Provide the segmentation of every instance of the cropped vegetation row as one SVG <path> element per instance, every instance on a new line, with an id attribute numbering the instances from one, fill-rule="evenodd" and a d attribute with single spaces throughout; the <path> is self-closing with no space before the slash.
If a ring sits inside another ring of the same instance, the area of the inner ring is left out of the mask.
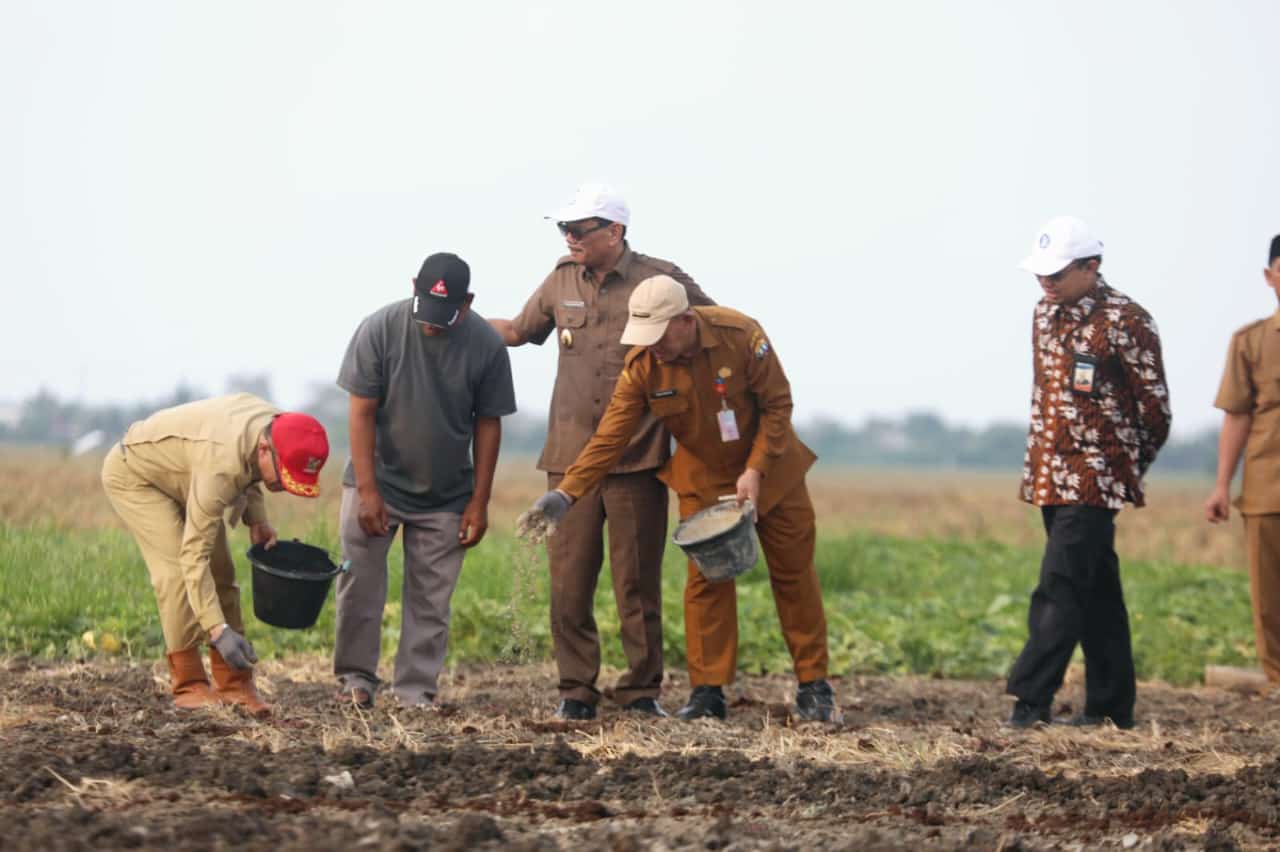
<path id="1" fill-rule="evenodd" d="M 820 537 L 817 555 L 828 621 L 833 674 L 914 674 L 964 678 L 1003 677 L 1025 638 L 1026 603 L 1037 574 L 1039 551 L 985 541 L 910 540 L 861 532 Z M 145 567 L 132 541 L 119 529 L 79 530 L 0 524 L 0 654 L 72 659 L 112 653 L 149 662 L 164 652 Z M 1139 677 L 1179 684 L 1197 683 L 1206 664 L 1243 665 L 1254 661 L 1247 576 L 1215 567 L 1127 560 L 1123 568 Z M 545 555 L 494 531 L 468 558 L 454 599 L 449 659 L 454 663 L 550 659 Z M 738 581 L 741 668 L 749 672 L 789 671 L 765 570 L 759 565 Z M 248 632 L 261 656 L 330 651 L 333 639 L 333 595 L 315 628 L 305 631 L 276 630 L 253 619 L 251 576 L 239 530 L 233 537 Z M 674 546 L 667 551 L 663 580 L 665 648 L 670 665 L 684 665 L 682 593 L 687 567 Z M 597 592 L 596 614 L 609 666 L 624 666 L 606 565 Z M 389 601 L 384 620 L 383 649 L 393 653 L 398 636 L 401 560 L 393 549 Z M 339 553 L 336 530 L 325 520 L 308 529 L 305 539 Z"/>

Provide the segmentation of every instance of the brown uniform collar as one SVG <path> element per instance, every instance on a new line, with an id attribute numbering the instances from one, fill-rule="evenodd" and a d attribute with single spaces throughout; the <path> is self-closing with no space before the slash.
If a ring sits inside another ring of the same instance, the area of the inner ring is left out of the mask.
<path id="1" fill-rule="evenodd" d="M 633 259 L 633 253 L 628 244 L 624 239 L 624 250 L 614 267 L 607 273 L 603 276 L 603 280 L 607 280 L 611 276 L 617 275 L 620 278 L 625 279 Z M 596 280 L 591 270 L 584 266 L 584 276 L 590 281 Z"/>
<path id="2" fill-rule="evenodd" d="M 718 329 L 704 314 L 698 306 L 693 309 L 697 322 L 700 349 L 709 349 L 720 345 L 723 339 Z"/>

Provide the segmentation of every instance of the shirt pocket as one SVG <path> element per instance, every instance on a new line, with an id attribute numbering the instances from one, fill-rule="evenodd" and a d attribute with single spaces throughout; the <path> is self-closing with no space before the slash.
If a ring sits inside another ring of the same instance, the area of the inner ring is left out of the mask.
<path id="1" fill-rule="evenodd" d="M 562 305 L 556 308 L 555 315 L 557 328 L 556 332 L 561 355 L 577 356 L 587 346 L 583 330 L 586 324 L 587 313 L 585 306 L 577 306 L 567 307 Z"/>
<path id="2" fill-rule="evenodd" d="M 1253 414 L 1273 413 L 1276 408 L 1280 406 L 1280 366 L 1268 365 L 1259 370 L 1255 383 L 1256 387 L 1253 404 Z"/>
<path id="3" fill-rule="evenodd" d="M 676 395 L 667 397 L 655 398 L 651 396 L 648 401 L 649 410 L 669 428 L 674 432 L 686 421 L 690 410 L 690 400 L 685 396 Z"/>

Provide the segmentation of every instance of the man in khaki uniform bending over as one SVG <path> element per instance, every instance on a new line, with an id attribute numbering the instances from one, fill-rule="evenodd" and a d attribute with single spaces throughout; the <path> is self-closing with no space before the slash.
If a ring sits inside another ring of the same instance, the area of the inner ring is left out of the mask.
<path id="1" fill-rule="evenodd" d="M 106 458 L 101 476 L 109 500 L 139 545 L 150 575 L 161 617 L 175 706 L 188 710 L 218 703 L 239 704 L 258 716 L 271 712 L 253 685 L 252 666 L 257 658 L 244 633 L 239 596 L 223 517 L 229 510 L 232 523 L 247 522 L 252 543 L 274 546 L 277 535 L 267 520 L 261 487 L 311 497 L 319 496 L 318 475 L 329 454 L 324 427 L 307 414 L 285 413 L 249 394 L 235 394 L 168 408 L 132 425 Z M 211 645 L 210 658 L 215 690 L 209 684 L 198 646 L 207 639 Z"/>
<path id="2" fill-rule="evenodd" d="M 1225 522 L 1229 518 L 1230 484 L 1242 452 L 1245 458 L 1241 496 L 1236 504 L 1245 520 L 1257 654 L 1263 672 L 1272 684 L 1280 683 L 1280 475 L 1280 310 L 1271 316 L 1241 328 L 1233 335 L 1215 406 L 1225 412 L 1220 434 L 1216 485 L 1205 506 L 1206 518 L 1213 523 Z M 1271 243 L 1265 279 L 1280 299 L 1280 234 Z"/>

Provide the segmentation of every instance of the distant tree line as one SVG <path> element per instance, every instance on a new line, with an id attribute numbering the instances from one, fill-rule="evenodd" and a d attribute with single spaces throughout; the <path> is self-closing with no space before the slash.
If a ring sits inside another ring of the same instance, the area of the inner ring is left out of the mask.
<path id="1" fill-rule="evenodd" d="M 998 423 L 977 429 L 951 425 L 935 413 L 915 412 L 899 418 L 872 417 L 859 427 L 824 419 L 797 427 L 802 438 L 829 465 L 1008 470 L 1021 467 L 1027 432 L 1025 424 Z M 139 403 L 95 405 L 64 401 L 43 390 L 20 403 L 0 425 L 0 441 L 12 444 L 36 444 L 69 448 L 88 433 L 99 430 L 106 444 L 116 441 L 131 423 L 159 409 L 210 395 L 184 384 L 165 397 Z M 1217 431 L 1210 428 L 1194 436 L 1174 439 L 1161 452 L 1155 467 L 1162 472 L 1212 476 L 1216 462 Z M 311 389 L 309 401 L 300 408 L 324 422 L 334 448 L 344 448 L 347 443 L 347 394 L 334 385 L 317 383 Z M 504 420 L 503 447 L 504 453 L 535 455 L 541 450 L 546 428 L 545 416 L 518 414 Z M 225 392 L 247 391 L 271 400 L 271 387 L 267 376 L 231 376 Z"/>

